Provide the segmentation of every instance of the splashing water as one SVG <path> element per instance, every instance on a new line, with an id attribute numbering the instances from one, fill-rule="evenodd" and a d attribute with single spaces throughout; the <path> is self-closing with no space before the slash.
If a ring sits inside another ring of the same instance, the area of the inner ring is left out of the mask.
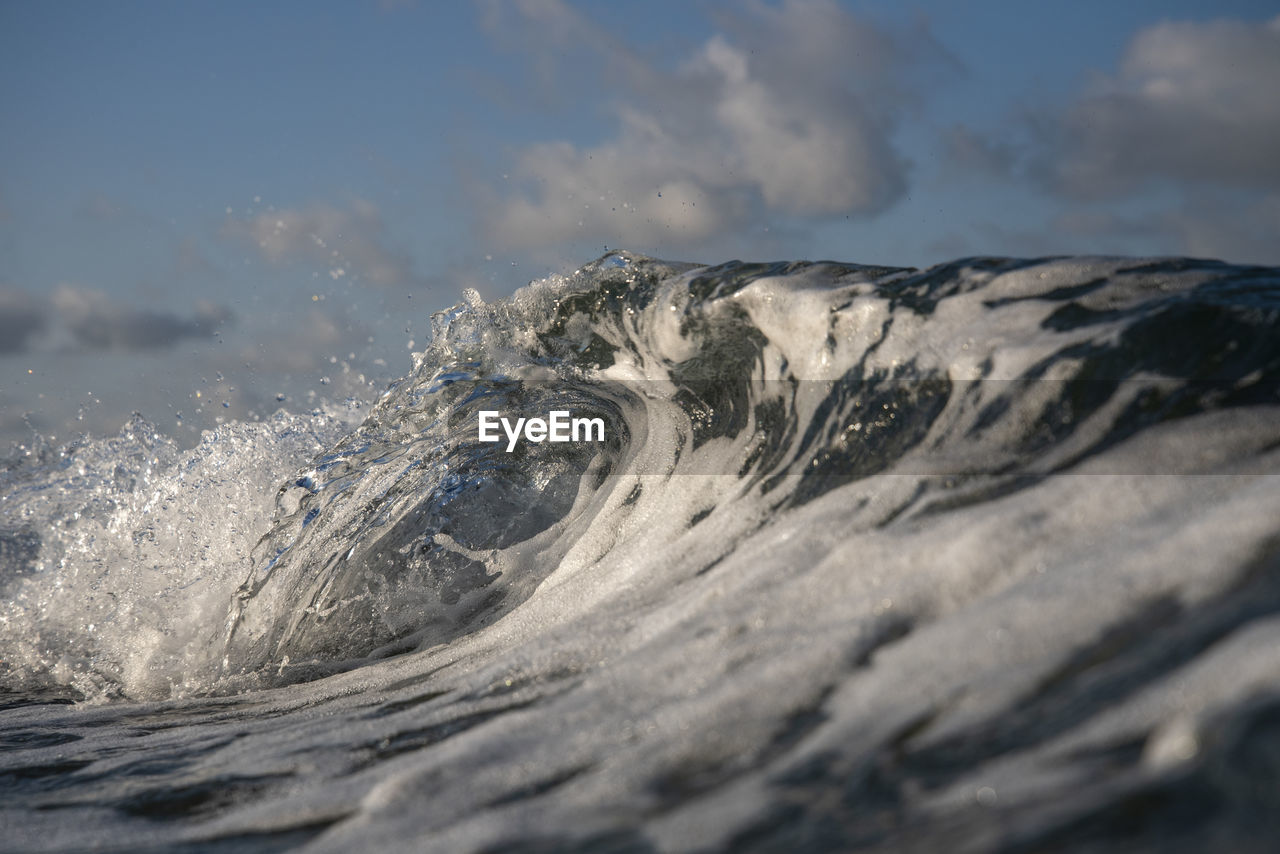
<path id="1" fill-rule="evenodd" d="M 548 847 L 774 850 L 779 848 L 1073 846 L 1085 839 L 1190 845 L 1246 840 L 1272 814 L 1280 699 L 1280 394 L 1280 271 L 1185 259 L 965 259 L 925 271 L 823 263 L 687 265 L 617 253 L 488 305 L 475 296 L 435 317 L 429 346 L 358 424 L 341 412 L 225 426 L 185 453 L 137 419 L 117 435 L 9 461 L 0 477 L 0 686 L 14 706 L 0 724 L 13 749 L 3 767 L 31 849 L 96 840 L 343 849 L 372 842 L 450 851 Z M 604 442 L 482 442 L 479 412 L 531 419 L 558 410 L 602 419 Z M 49 836 L 48 807 L 75 804 L 87 823 Z M 126 759 L 146 749 L 172 758 L 130 771 Z M 55 714 L 45 702 L 94 701 Z"/>

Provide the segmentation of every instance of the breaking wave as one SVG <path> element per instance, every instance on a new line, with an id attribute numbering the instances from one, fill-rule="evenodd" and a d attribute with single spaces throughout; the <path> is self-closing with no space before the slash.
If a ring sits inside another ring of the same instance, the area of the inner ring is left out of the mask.
<path id="1" fill-rule="evenodd" d="M 617 252 L 489 304 L 474 296 L 435 317 L 429 347 L 374 404 L 221 427 L 184 452 L 139 417 L 115 436 L 11 456 L 0 471 L 0 700 L 9 698 L 16 797 L 32 811 L 66 796 L 112 812 L 89 826 L 114 840 L 152 839 L 161 813 L 174 841 L 242 840 L 341 848 L 362 839 L 466 851 L 523 844 L 748 849 L 1074 844 L 1078 833 L 1205 844 L 1184 817 L 1194 802 L 1218 845 L 1273 815 L 1280 702 L 1280 270 L 1184 259 L 964 259 L 924 271 L 828 263 L 690 265 Z M 174 767 L 135 779 L 122 797 L 97 783 L 139 710 L 170 723 Z M 476 429 L 482 410 L 527 420 L 560 410 L 603 420 L 604 442 L 482 442 Z M 165 791 L 217 780 L 232 793 L 194 814 L 145 808 Z M 49 787 L 24 784 L 51 746 L 74 740 L 75 767 Z M 230 715 L 256 750 L 209 746 L 204 736 Z M 267 822 L 264 804 L 307 820 Z M 83 704 L 51 715 L 48 702 Z"/>

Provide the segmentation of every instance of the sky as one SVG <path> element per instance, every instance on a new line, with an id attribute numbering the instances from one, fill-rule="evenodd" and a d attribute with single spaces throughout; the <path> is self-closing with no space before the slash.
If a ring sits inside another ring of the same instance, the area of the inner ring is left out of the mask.
<path id="1" fill-rule="evenodd" d="M 1274 2 L 1020 2 L 776 0 L 733 2 L 571 2 L 564 0 L 280 2 L 0 2 L 0 447 L 115 432 L 134 410 L 188 445 L 217 423 L 369 395 L 410 368 L 409 352 L 422 348 L 431 313 L 458 302 L 467 287 L 490 299 L 618 248 L 681 261 L 817 259 L 920 267 L 968 255 L 1181 255 L 1280 265 L 1280 16 Z"/>

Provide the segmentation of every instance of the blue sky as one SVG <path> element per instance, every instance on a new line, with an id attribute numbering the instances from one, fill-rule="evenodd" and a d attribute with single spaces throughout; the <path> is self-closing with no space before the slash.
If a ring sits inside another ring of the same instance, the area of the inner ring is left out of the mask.
<path id="1" fill-rule="evenodd" d="M 110 432 L 134 409 L 189 440 L 220 418 L 263 417 L 280 404 L 308 406 L 313 394 L 338 398 L 403 373 L 432 311 L 456 302 L 466 286 L 490 298 L 619 246 L 677 260 L 815 258 L 919 266 L 970 254 L 1181 254 L 1280 264 L 1280 19 L 1272 2 L 806 2 L 287 2 L 0 2 L 0 391 L 0 441 L 29 441 L 32 428 L 64 438 L 82 428 Z"/>

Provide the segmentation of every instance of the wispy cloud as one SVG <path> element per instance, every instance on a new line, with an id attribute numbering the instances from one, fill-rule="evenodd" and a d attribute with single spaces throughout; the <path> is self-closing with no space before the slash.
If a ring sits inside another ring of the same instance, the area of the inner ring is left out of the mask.
<path id="1" fill-rule="evenodd" d="M 1055 218 L 1054 226 L 1065 233 L 1079 236 L 1100 251 L 1124 251 L 1121 247 L 1138 242 L 1176 245 L 1180 253 L 1198 257 L 1215 257 L 1243 263 L 1280 264 L 1280 192 L 1242 198 L 1240 192 L 1199 190 L 1191 193 L 1177 205 L 1152 214 L 1138 215 L 1091 209 L 1072 208 Z"/>
<path id="2" fill-rule="evenodd" d="M 190 315 L 139 308 L 116 301 L 102 291 L 65 284 L 57 287 L 51 297 L 38 296 L 18 288 L 0 287 L 0 354 L 21 353 L 40 348 L 56 348 L 71 343 L 82 348 L 98 351 L 134 351 L 162 349 L 188 339 L 208 339 L 234 318 L 229 308 L 199 299 Z"/>
<path id="3" fill-rule="evenodd" d="M 1016 176 L 1022 155 L 1017 147 L 1005 141 L 992 138 L 963 125 L 954 125 L 941 134 L 940 140 L 945 156 L 944 165 L 949 176 L 977 177 L 984 179 L 1010 179 Z"/>
<path id="4" fill-rule="evenodd" d="M 833 2 L 790 0 L 777 7 L 753 3 L 740 14 L 722 19 L 724 28 L 671 70 L 644 61 L 561 1 L 530 2 L 488 7 L 490 29 L 519 28 L 529 44 L 592 46 L 603 73 L 612 74 L 619 94 L 612 105 L 613 135 L 597 145 L 583 147 L 566 141 L 549 141 L 520 150 L 511 169 L 511 190 L 492 194 L 482 203 L 484 226 L 498 245 L 514 248 L 543 246 L 562 241 L 619 240 L 634 246 L 698 244 L 754 221 L 878 214 L 904 195 L 909 167 L 889 139 L 908 94 L 910 71 L 927 54 L 946 56 L 944 52 L 917 49 L 928 40 L 917 33 L 916 47 L 852 16 Z M 558 72 L 545 50 L 531 62 L 543 78 Z"/>
<path id="5" fill-rule="evenodd" d="M 130 351 L 156 349 L 171 346 L 185 339 L 211 338 L 216 330 L 231 319 L 231 312 L 227 308 L 202 300 L 197 302 L 193 314 L 186 317 L 171 313 L 140 309 L 118 303 L 100 291 L 64 285 L 55 290 L 51 302 L 54 313 L 78 344 L 89 349 Z"/>
<path id="6" fill-rule="evenodd" d="M 289 373 L 302 373 L 319 369 L 344 358 L 349 351 L 361 351 L 367 344 L 371 331 L 363 322 L 340 310 L 327 310 L 311 304 L 308 308 L 291 317 L 287 332 L 272 337 L 267 342 L 258 342 L 245 346 L 238 356 L 238 364 L 251 366 L 255 370 Z"/>
<path id="7" fill-rule="evenodd" d="M 251 243 L 267 262 L 278 265 L 301 262 L 313 264 L 335 280 L 350 277 L 375 286 L 401 286 L 421 281 L 407 253 L 393 246 L 384 221 L 377 207 L 368 201 L 357 200 L 344 208 L 322 203 L 297 208 L 270 210 L 243 217 L 228 215 L 223 228 L 224 235 Z"/>
<path id="8" fill-rule="evenodd" d="M 1128 43 L 1113 74 L 1097 73 L 1076 97 L 1059 106 L 1043 105 L 1027 110 L 1001 127 L 980 131 L 956 125 L 942 139 L 951 173 L 1006 180 L 1031 188 L 1062 206 L 1039 244 L 1055 246 L 1057 251 L 1123 251 L 1140 246 L 1163 252 L 1218 257 L 1244 262 L 1280 263 L 1280 128 L 1280 20 L 1265 21 L 1162 22 L 1139 30 Z"/>
<path id="9" fill-rule="evenodd" d="M 17 353 L 25 350 L 29 342 L 48 326 L 48 305 L 24 291 L 16 288 L 0 287 L 0 353 Z"/>
<path id="10" fill-rule="evenodd" d="M 1043 105 L 1026 110 L 1004 127 L 981 132 L 964 126 L 953 127 L 942 140 L 950 163 L 959 169 L 1029 181 L 1062 198 L 1085 201 L 1123 198 L 1158 185 L 1178 187 L 1224 187 L 1258 191 L 1280 190 L 1280 97 L 1280 16 L 1268 21 L 1163 22 L 1138 31 L 1127 45 L 1114 74 L 1095 73 L 1085 90 L 1065 105 Z"/>
<path id="11" fill-rule="evenodd" d="M 79 218 L 92 221 L 103 222 L 115 222 L 125 219 L 137 219 L 140 215 L 135 211 L 115 199 L 100 192 L 92 192 L 85 195 L 80 202 L 74 213 Z"/>

